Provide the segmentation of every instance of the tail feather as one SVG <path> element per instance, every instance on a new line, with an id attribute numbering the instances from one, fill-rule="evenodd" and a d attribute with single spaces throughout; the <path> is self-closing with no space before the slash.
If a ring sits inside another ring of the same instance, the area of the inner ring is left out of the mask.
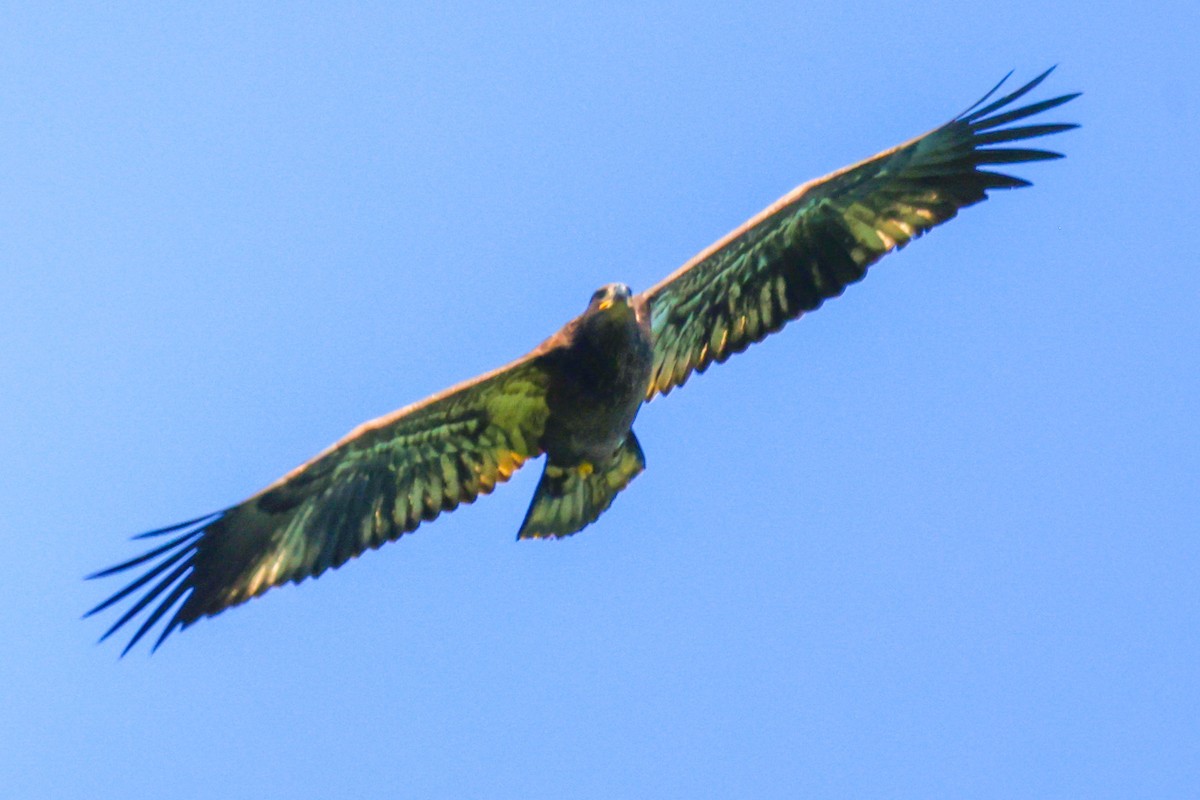
<path id="1" fill-rule="evenodd" d="M 604 465 L 585 464 L 569 467 L 563 467 L 548 461 L 518 535 L 518 539 L 535 538 L 559 538 L 573 534 L 595 521 L 611 504 L 616 494 L 626 487 L 645 467 L 644 456 L 634 434 L 630 431 L 622 445 Z"/>

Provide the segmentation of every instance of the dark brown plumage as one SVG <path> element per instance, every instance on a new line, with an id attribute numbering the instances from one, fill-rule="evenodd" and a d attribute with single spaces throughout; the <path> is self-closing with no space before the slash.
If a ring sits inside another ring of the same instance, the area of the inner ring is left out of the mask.
<path id="1" fill-rule="evenodd" d="M 963 115 L 921 137 L 794 190 L 652 288 L 634 297 L 624 284 L 611 284 L 595 292 L 585 312 L 518 361 L 355 429 L 347 437 L 245 501 L 226 510 L 137 537 L 168 539 L 148 552 L 90 577 L 101 577 L 145 566 L 139 578 L 89 612 L 93 614 L 133 596 L 137 601 L 106 631 L 105 638 L 149 608 L 126 651 L 173 609 L 154 647 L 172 632 L 258 595 L 271 587 L 316 576 L 492 490 L 529 459 L 546 454 L 546 465 L 518 537 L 563 537 L 596 520 L 646 464 L 632 425 L 643 402 L 685 383 L 690 375 L 743 350 L 862 278 L 870 264 L 986 197 L 988 191 L 1029 185 L 1027 181 L 980 167 L 1058 158 L 1057 152 L 995 146 L 1069 130 L 1072 124 L 1008 125 L 1071 100 L 1074 93 L 1002 112 L 1044 80 L 1049 71 L 1010 94 L 984 106 L 999 85 Z"/>

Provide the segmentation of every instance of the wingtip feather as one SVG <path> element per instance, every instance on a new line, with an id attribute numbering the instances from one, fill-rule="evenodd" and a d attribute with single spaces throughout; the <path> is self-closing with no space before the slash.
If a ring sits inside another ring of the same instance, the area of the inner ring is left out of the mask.
<path id="1" fill-rule="evenodd" d="M 1009 79 L 1013 75 L 1015 70 L 1010 70 L 986 93 L 960 114 L 956 119 L 961 119 L 969 114 L 992 97 Z"/>
<path id="2" fill-rule="evenodd" d="M 1001 108 L 1014 102 L 1030 92 L 1044 81 L 1055 68 L 1051 67 L 1022 86 L 982 108 L 974 108 L 958 118 L 967 122 L 974 122 Z"/>
<path id="3" fill-rule="evenodd" d="M 165 527 L 144 532 L 131 537 L 132 540 L 138 540 L 156 537 L 177 531 L 199 523 L 206 525 L 216 520 L 225 514 L 226 510 L 214 512 L 190 520 Z"/>

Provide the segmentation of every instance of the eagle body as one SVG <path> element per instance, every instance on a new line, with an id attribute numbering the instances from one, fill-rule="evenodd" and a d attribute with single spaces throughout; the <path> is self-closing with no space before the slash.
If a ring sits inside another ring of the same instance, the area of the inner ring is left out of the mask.
<path id="1" fill-rule="evenodd" d="M 594 293 L 587 310 L 536 351 L 535 360 L 550 377 L 546 392 L 547 416 L 539 448 L 546 453 L 546 466 L 517 537 L 522 538 L 562 537 L 580 530 L 608 508 L 616 494 L 645 468 L 644 456 L 631 427 L 647 393 L 653 368 L 654 346 L 647 307 L 623 284 L 609 284 Z"/>
<path id="2" fill-rule="evenodd" d="M 529 460 L 545 455 L 543 472 L 518 535 L 520 539 L 570 536 L 596 520 L 646 464 L 632 426 L 641 406 L 813 310 L 863 277 L 872 264 L 999 190 L 1029 186 L 1029 182 L 992 167 L 1061 158 L 1060 153 L 1011 145 L 1077 127 L 1068 123 L 1014 124 L 1071 101 L 1074 93 L 1015 107 L 1049 72 L 992 101 L 1004 80 L 963 114 L 919 137 L 794 189 L 652 287 L 634 296 L 625 284 L 609 284 L 594 293 L 586 310 L 523 358 L 353 429 L 346 437 L 244 501 L 221 511 L 139 536 L 157 543 L 148 551 L 90 577 L 103 577 L 138 568 L 136 579 L 87 613 L 91 615 L 131 597 L 131 605 L 101 638 L 106 638 L 145 611 L 126 652 L 165 616 L 155 649 L 172 633 L 283 584 L 321 575 L 493 490 Z"/>
<path id="3" fill-rule="evenodd" d="M 548 418 L 541 445 L 550 463 L 573 468 L 583 462 L 597 463 L 607 460 L 624 441 L 645 398 L 653 365 L 653 340 L 645 305 L 635 306 L 628 287 L 615 283 L 597 292 L 587 312 L 571 322 L 554 347 L 545 354 L 552 379 L 547 394 Z"/>

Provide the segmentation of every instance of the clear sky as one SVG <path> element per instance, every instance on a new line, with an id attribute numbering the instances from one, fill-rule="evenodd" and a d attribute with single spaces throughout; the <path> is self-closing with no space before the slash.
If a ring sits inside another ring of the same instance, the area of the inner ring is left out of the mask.
<path id="1" fill-rule="evenodd" d="M 5 546 L 0 594 L 0 781 L 6 796 L 68 798 L 1193 797 L 1200 782 L 1200 282 L 1196 249 L 1200 21 L 1194 3 L 605 4 L 593 10 L 397 4 L 263 5 L 9 6 L 0 25 L 0 535 Z M 528 468 L 490 497 L 300 588 L 289 587 L 176 635 L 154 656 L 93 643 L 111 620 L 78 617 L 118 586 L 80 578 L 140 551 L 127 536 L 238 502 L 363 421 L 517 357 L 584 308 L 593 289 L 611 280 L 645 288 L 793 186 L 890 146 L 955 116 L 1013 67 L 1021 80 L 1060 64 L 1036 97 L 1085 91 L 1051 119 L 1084 124 L 1051 142 L 1067 159 L 1015 169 L 1037 186 L 996 196 L 879 265 L 840 299 L 643 410 L 636 426 L 650 466 L 597 524 L 566 542 L 513 542 L 541 467 Z"/>

